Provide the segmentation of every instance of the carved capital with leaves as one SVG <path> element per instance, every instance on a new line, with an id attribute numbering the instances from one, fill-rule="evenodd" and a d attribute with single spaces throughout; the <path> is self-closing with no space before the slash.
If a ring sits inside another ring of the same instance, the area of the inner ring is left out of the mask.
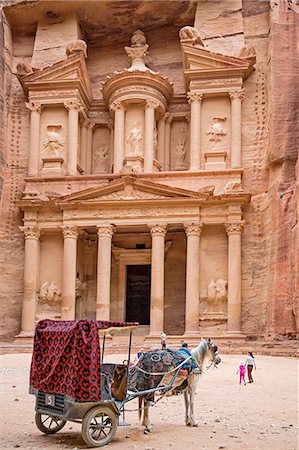
<path id="1" fill-rule="evenodd" d="M 228 235 L 237 234 L 241 234 L 244 225 L 244 221 L 237 222 L 237 221 L 235 222 L 225 223 L 224 226 L 225 230 Z"/>
<path id="2" fill-rule="evenodd" d="M 79 232 L 78 234 L 78 230 L 77 226 L 66 225 L 62 227 L 62 230 L 64 239 L 67 238 L 77 239 Z"/>
<path id="3" fill-rule="evenodd" d="M 200 236 L 204 226 L 202 223 L 192 223 L 190 224 L 184 224 L 184 227 L 187 238 L 189 236 Z"/>

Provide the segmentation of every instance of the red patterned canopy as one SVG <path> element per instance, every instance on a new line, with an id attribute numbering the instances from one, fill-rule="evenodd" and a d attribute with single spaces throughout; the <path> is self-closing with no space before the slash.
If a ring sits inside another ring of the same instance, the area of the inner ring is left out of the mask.
<path id="1" fill-rule="evenodd" d="M 44 392 L 66 394 L 80 401 L 95 401 L 100 400 L 100 347 L 98 330 L 116 327 L 137 326 L 137 323 L 87 320 L 71 321 L 57 321 L 46 319 L 38 322 L 36 327 L 30 375 L 30 386 Z"/>

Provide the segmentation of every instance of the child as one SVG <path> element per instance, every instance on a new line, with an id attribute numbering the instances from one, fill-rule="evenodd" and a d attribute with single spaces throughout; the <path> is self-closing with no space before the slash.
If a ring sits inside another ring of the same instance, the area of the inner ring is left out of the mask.
<path id="1" fill-rule="evenodd" d="M 243 379 L 244 385 L 246 385 L 245 377 L 246 369 L 245 365 L 243 361 L 241 361 L 239 367 L 238 372 L 237 370 L 237 374 L 239 373 L 240 375 L 240 379 L 239 383 L 241 384 Z"/>

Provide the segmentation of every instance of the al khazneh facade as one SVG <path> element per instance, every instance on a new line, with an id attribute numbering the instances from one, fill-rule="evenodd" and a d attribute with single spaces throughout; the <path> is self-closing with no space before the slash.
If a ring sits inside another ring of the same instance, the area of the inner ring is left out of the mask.
<path id="1" fill-rule="evenodd" d="M 112 21 L 111 2 L 82 2 L 82 11 L 76 15 L 71 3 L 52 2 L 50 15 L 41 1 L 37 6 L 39 20 L 32 25 L 29 3 L 21 9 L 13 2 L 3 10 L 4 60 L 13 71 L 4 71 L 4 87 L 7 93 L 4 134 L 6 145 L 3 156 L 2 231 L 7 240 L 2 242 L 3 302 L 8 327 L 2 332 L 6 337 L 32 335 L 36 321 L 42 318 L 123 320 L 140 322 L 147 340 L 156 340 L 164 330 L 170 336 L 191 341 L 207 334 L 224 338 L 262 337 L 297 334 L 298 226 L 295 221 L 298 169 L 295 152 L 291 150 L 280 159 L 275 149 L 276 85 L 265 79 L 267 48 L 272 52 L 271 70 L 280 70 L 270 38 L 252 39 L 253 15 L 249 1 L 234 0 L 237 8 L 228 12 L 234 18 L 230 38 L 225 31 L 228 24 L 224 16 L 217 29 L 205 24 L 215 8 L 225 9 L 225 1 L 216 6 L 205 2 L 183 2 L 184 15 L 176 2 L 159 2 L 164 25 L 155 25 L 154 4 L 147 18 L 133 16 L 134 29 L 121 29 Z M 272 12 L 261 1 L 262 8 L 276 26 L 292 15 L 275 6 Z M 293 243 L 279 259 L 279 236 Z M 261 12 L 259 26 L 266 34 L 267 21 Z M 283 210 L 286 215 L 285 230 L 280 219 Z M 284 273 L 288 280 L 287 287 L 283 287 Z M 289 179 L 284 175 L 288 161 Z M 127 1 L 127 14 L 133 6 Z"/>

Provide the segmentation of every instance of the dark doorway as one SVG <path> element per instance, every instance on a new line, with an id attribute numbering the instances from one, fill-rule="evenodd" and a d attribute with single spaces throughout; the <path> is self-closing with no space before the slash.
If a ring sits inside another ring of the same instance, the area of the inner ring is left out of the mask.
<path id="1" fill-rule="evenodd" d="M 127 279 L 126 302 L 126 321 L 131 321 L 138 322 L 142 325 L 150 325 L 150 291 L 151 269 L 151 265 L 127 265 Z"/>

